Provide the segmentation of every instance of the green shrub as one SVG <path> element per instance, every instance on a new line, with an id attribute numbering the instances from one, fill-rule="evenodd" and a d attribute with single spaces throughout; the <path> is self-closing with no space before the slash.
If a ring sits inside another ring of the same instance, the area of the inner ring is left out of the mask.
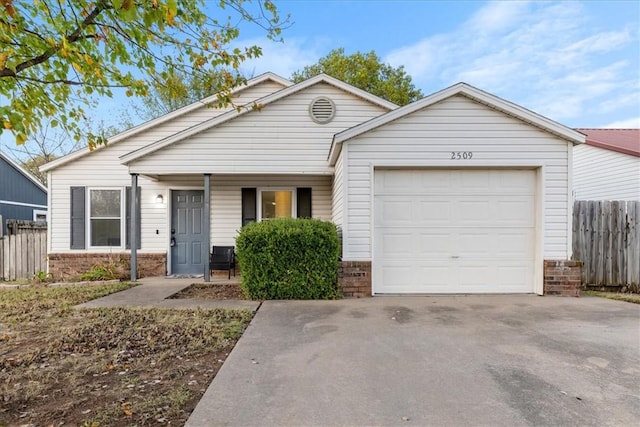
<path id="1" fill-rule="evenodd" d="M 78 280 L 85 281 L 92 281 L 113 280 L 115 279 L 126 280 L 128 277 L 129 261 L 121 257 L 110 257 L 107 261 L 94 265 L 87 271 L 79 275 Z"/>
<path id="2" fill-rule="evenodd" d="M 255 223 L 251 223 L 242 228 L 236 242 L 236 252 L 241 271 L 241 285 L 246 294 L 255 299 L 332 299 L 338 297 L 337 278 L 338 259 L 340 246 L 336 228 L 333 223 L 312 219 L 277 219 Z"/>

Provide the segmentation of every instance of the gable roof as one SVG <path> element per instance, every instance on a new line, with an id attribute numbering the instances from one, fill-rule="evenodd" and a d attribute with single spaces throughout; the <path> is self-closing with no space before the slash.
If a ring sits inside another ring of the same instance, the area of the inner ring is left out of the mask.
<path id="1" fill-rule="evenodd" d="M 602 128 L 598 129 L 592 128 L 578 128 L 576 130 L 586 135 L 586 144 L 589 145 L 638 157 L 640 157 L 640 129 L 620 129 Z"/>
<path id="2" fill-rule="evenodd" d="M 25 169 L 9 157 L 0 152 L 0 159 L 3 160 L 15 169 L 27 179 L 37 186 L 40 189 L 46 193 L 48 193 L 48 189 L 37 179 L 30 173 Z"/>
<path id="3" fill-rule="evenodd" d="M 320 74 L 311 78 L 266 96 L 255 101 L 261 108 L 272 103 L 303 90 L 314 85 L 321 83 L 326 83 L 389 110 L 397 108 L 397 105 L 325 74 Z M 123 164 L 127 164 L 146 155 L 150 154 L 165 147 L 221 124 L 234 119 L 254 110 L 252 107 L 245 107 L 238 110 L 232 110 L 183 130 L 163 139 L 126 154 L 120 157 Z"/>
<path id="4" fill-rule="evenodd" d="M 209 104 L 214 104 L 218 101 L 217 95 L 213 95 L 175 110 L 169 113 L 131 128 L 109 138 L 107 144 L 99 146 L 92 150 L 87 147 L 73 152 L 67 155 L 41 166 L 41 171 L 49 171 L 90 153 L 97 150 L 110 146 L 147 130 L 153 127 L 177 118 L 197 109 Z M 287 87 L 294 83 L 271 72 L 267 72 L 249 80 L 243 85 L 234 88 L 231 92 L 232 95 L 239 93 L 246 89 L 257 85 L 269 80 L 273 81 Z"/>
<path id="5" fill-rule="evenodd" d="M 335 165 L 342 143 L 398 119 L 425 108 L 450 97 L 460 95 L 521 120 L 575 144 L 583 143 L 585 138 L 583 134 L 520 106 L 474 87 L 466 83 L 461 82 L 430 95 L 412 103 L 394 110 L 339 133 L 334 136 L 328 159 L 331 165 Z"/>

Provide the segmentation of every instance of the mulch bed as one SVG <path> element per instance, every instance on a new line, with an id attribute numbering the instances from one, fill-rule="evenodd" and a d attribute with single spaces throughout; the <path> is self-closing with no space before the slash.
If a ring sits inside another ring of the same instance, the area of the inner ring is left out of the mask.
<path id="1" fill-rule="evenodd" d="M 171 296 L 170 299 L 198 299 L 221 300 L 245 300 L 250 299 L 245 296 L 239 284 L 234 283 L 226 284 L 204 283 L 196 283 Z"/>

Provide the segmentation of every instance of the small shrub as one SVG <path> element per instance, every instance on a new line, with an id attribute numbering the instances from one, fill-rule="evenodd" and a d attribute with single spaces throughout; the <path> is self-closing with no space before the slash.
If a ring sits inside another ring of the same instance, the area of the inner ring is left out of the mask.
<path id="1" fill-rule="evenodd" d="M 34 275 L 33 279 L 33 282 L 37 284 L 51 282 L 53 281 L 53 277 L 52 273 L 48 273 L 44 271 L 39 271 Z"/>
<path id="2" fill-rule="evenodd" d="M 106 262 L 94 265 L 91 269 L 81 274 L 78 279 L 82 281 L 89 281 L 112 280 L 116 279 L 125 280 L 129 277 L 127 274 L 128 265 L 129 265 L 127 260 L 119 257 L 112 257 Z"/>
<path id="3" fill-rule="evenodd" d="M 333 223 L 312 219 L 276 219 L 247 225 L 243 227 L 236 241 L 238 259 L 242 273 L 241 278 L 241 285 L 246 294 L 253 299 L 332 299 L 338 297 L 337 280 L 338 257 L 340 248 L 336 227 Z"/>

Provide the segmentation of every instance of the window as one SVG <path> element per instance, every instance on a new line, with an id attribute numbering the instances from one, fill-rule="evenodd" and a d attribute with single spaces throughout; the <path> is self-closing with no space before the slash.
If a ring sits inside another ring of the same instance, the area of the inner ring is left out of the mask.
<path id="1" fill-rule="evenodd" d="M 279 218 L 289 218 L 294 217 L 294 203 L 293 190 L 269 190 L 260 190 L 260 208 L 259 210 L 261 214 L 260 220 Z"/>
<path id="2" fill-rule="evenodd" d="M 91 189 L 89 200 L 89 218 L 90 246 L 99 247 L 120 247 L 122 240 L 122 190 L 118 189 Z"/>
<path id="3" fill-rule="evenodd" d="M 33 213 L 33 221 L 40 222 L 47 222 L 47 211 L 41 210 L 34 210 Z"/>

